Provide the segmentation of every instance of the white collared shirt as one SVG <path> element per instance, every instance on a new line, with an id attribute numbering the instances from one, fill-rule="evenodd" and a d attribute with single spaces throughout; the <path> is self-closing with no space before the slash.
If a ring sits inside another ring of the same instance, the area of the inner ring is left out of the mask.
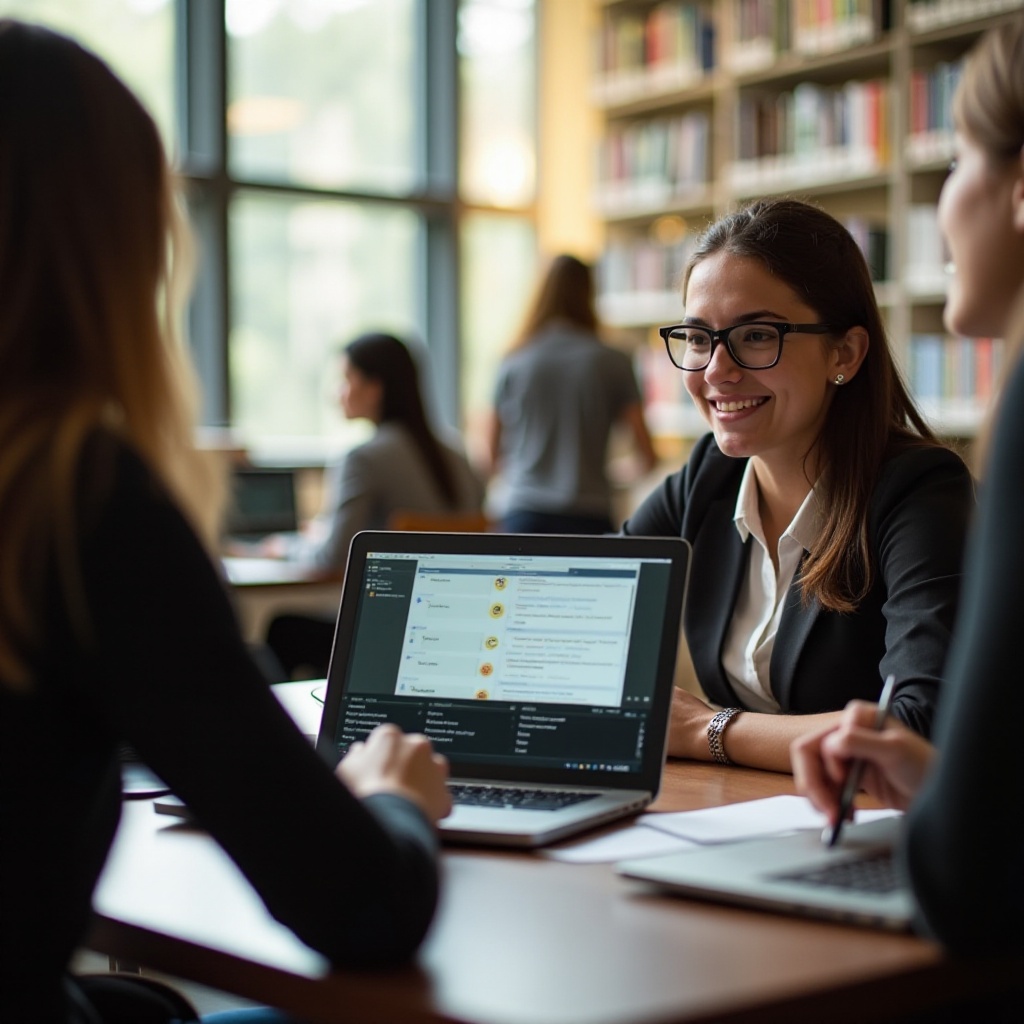
<path id="1" fill-rule="evenodd" d="M 816 490 L 810 489 L 794 518 L 780 538 L 777 551 L 779 568 L 777 574 L 768 551 L 759 511 L 759 491 L 752 462 L 748 462 L 737 497 L 734 521 L 742 542 L 754 538 L 749 547 L 747 566 L 723 649 L 722 664 L 728 679 L 748 709 L 761 712 L 777 713 L 781 708 L 771 689 L 770 664 L 775 641 L 786 598 L 804 553 L 809 550 L 820 530 Z"/>

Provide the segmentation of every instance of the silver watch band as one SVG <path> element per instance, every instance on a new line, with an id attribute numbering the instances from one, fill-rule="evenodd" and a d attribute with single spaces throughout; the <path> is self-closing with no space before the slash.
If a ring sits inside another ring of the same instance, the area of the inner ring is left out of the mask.
<path id="1" fill-rule="evenodd" d="M 722 764 L 730 765 L 734 763 L 727 755 L 725 751 L 722 738 L 726 728 L 731 719 L 743 709 L 734 707 L 720 710 L 712 719 L 707 729 L 707 735 L 710 752 L 713 760 Z"/>

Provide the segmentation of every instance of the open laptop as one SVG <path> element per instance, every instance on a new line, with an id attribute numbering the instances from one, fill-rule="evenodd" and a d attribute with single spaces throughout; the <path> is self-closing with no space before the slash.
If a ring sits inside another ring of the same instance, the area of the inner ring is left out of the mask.
<path id="1" fill-rule="evenodd" d="M 408 732 L 424 732 L 450 761 L 455 810 L 440 826 L 445 841 L 535 847 L 643 809 L 657 794 L 664 757 L 680 621 L 689 571 L 689 545 L 682 539 L 393 532 L 362 532 L 351 543 L 317 746 L 322 755 L 335 760 L 379 723 L 392 721 Z"/>
<path id="2" fill-rule="evenodd" d="M 660 888 L 684 896 L 893 930 L 908 930 L 913 916 L 913 902 L 908 886 L 900 874 L 895 853 L 901 841 L 903 816 L 893 816 L 845 826 L 838 846 L 827 849 L 818 830 L 698 848 L 656 857 L 620 862 L 616 867 L 621 875 L 654 883 Z"/>
<path id="3" fill-rule="evenodd" d="M 232 475 L 232 493 L 227 517 L 226 532 L 232 538 L 245 541 L 256 541 L 271 533 L 292 532 L 298 529 L 298 521 L 294 470 L 284 468 L 246 467 L 234 468 Z"/>

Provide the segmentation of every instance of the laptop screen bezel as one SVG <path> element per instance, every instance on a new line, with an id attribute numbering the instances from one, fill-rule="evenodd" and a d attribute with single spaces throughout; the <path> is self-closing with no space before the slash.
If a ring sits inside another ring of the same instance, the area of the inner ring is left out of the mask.
<path id="1" fill-rule="evenodd" d="M 659 538 L 612 535 L 598 536 L 421 533 L 417 532 L 364 531 L 356 535 L 351 543 L 328 673 L 323 713 L 317 743 L 319 753 L 332 762 L 337 758 L 335 738 L 359 607 L 364 569 L 371 552 L 465 554 L 525 556 L 620 558 L 624 560 L 657 559 L 670 564 L 648 728 L 651 737 L 645 746 L 639 769 L 630 772 L 532 767 L 460 761 L 452 767 L 452 775 L 461 780 L 479 779 L 643 790 L 656 794 L 664 761 L 672 692 L 690 564 L 690 545 L 681 538 Z"/>

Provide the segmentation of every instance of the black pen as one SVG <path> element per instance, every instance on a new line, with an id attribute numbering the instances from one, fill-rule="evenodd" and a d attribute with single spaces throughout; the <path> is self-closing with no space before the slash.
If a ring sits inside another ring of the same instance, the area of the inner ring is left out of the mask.
<path id="1" fill-rule="evenodd" d="M 864 762 L 859 759 L 852 761 L 841 795 L 838 818 L 831 829 L 826 828 L 822 835 L 822 841 L 830 848 L 837 844 L 845 821 L 851 812 L 854 800 L 860 786 L 860 782 L 864 767 Z M 891 673 L 886 679 L 879 701 L 873 727 L 874 731 L 880 731 L 883 727 L 889 711 L 895 684 L 895 676 Z"/>

